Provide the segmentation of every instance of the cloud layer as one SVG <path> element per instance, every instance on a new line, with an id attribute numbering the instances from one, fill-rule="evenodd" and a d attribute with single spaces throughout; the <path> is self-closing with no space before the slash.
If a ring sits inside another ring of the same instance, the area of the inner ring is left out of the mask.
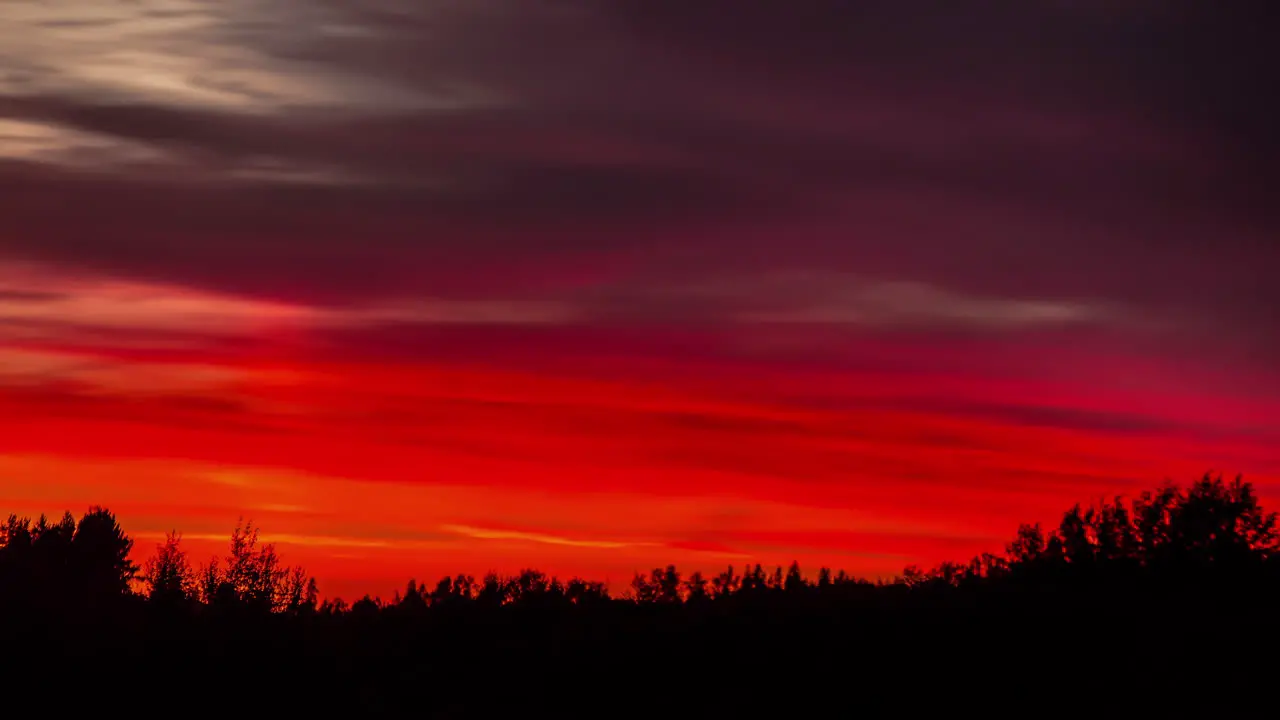
<path id="1" fill-rule="evenodd" d="M 1135 6 L 1039 2 L 974 13 L 936 2 L 925 15 L 884 2 L 818 3 L 803 11 L 782 11 L 770 3 L 513 2 L 319 2 L 33 2 L 6 2 L 0 94 L 0 159 L 8 254 L 215 289 L 347 299 L 375 294 L 495 292 L 494 282 L 534 285 L 559 264 L 616 269 L 660 287 L 675 272 L 822 268 L 999 297 L 1123 301 L 1176 310 L 1185 323 L 1209 306 L 1220 330 L 1248 339 L 1264 319 L 1254 308 L 1278 300 L 1260 268 L 1275 267 L 1274 216 L 1261 193 L 1275 112 L 1253 58 L 1261 41 L 1246 24 L 1252 4 L 1207 17 L 1194 2 Z M 1188 83 L 1169 83 L 1176 68 Z"/>

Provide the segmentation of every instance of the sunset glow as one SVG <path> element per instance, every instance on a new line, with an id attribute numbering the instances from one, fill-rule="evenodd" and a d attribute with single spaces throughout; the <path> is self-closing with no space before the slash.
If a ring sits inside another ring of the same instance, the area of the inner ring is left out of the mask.
<path id="1" fill-rule="evenodd" d="M 326 596 L 390 595 L 408 580 L 529 568 L 626 584 L 633 572 L 671 563 L 705 572 L 750 562 L 836 567 L 871 577 L 1001 549 L 1021 521 L 1052 521 L 1069 505 L 1217 472 L 1245 475 L 1268 501 L 1280 498 L 1280 360 L 1275 219 L 1235 177 L 1261 171 L 1233 143 L 1257 130 L 1214 117 L 1183 122 L 1190 98 L 1161 96 L 1129 68 L 1135 88 L 1076 89 L 1070 102 L 1051 101 L 979 54 L 964 78 L 911 78 L 915 52 L 951 53 L 937 44 L 853 43 L 765 68 L 754 53 L 761 44 L 820 37 L 820 18 L 787 20 L 771 36 L 769 12 L 745 9 L 736 28 L 719 34 L 673 3 L 604 2 L 558 13 L 516 3 L 402 3 L 397 14 L 354 3 L 59 2 L 4 2 L 0 26 L 0 512 L 36 516 L 106 504 L 137 538 L 140 557 L 176 528 L 198 561 L 221 551 L 237 518 L 251 518 L 288 561 L 307 565 Z M 1069 73 L 1075 38 L 1044 39 L 1044 74 Z M 1076 12 L 1081 25 L 1129 22 L 1084 3 L 1071 12 L 1044 2 L 1040 14 Z M 915 22 L 888 9 L 866 21 L 896 38 Z M 994 20 L 973 41 L 984 48 L 1014 33 Z M 1120 78 L 1101 66 L 1127 62 L 1105 52 L 1089 72 Z M 657 33 L 671 52 L 645 62 Z"/>

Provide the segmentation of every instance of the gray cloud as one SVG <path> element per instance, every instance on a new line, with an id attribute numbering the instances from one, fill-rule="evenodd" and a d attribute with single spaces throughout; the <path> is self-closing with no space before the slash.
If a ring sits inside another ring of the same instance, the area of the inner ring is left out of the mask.
<path id="1" fill-rule="evenodd" d="M 632 324 L 708 329 L 728 324 L 753 326 L 794 325 L 857 328 L 872 331 L 928 332 L 949 331 L 993 333 L 1079 326 L 1119 326 L 1131 331 L 1150 330 L 1121 310 L 1101 304 L 1050 300 L 971 297 L 921 283 L 886 282 L 851 275 L 812 273 L 787 275 L 765 274 L 705 279 L 703 283 L 654 289 L 644 285 L 614 287 L 607 292 L 559 289 L 524 297 L 508 294 L 455 300 L 422 292 L 357 304 L 327 305 L 252 299 L 234 295 L 195 291 L 180 285 L 62 277 L 36 268 L 13 268 L 0 274 L 0 337 L 15 340 L 47 338 L 70 340 L 91 333 L 118 333 L 118 341 L 130 346 L 149 336 L 167 345 L 177 338 L 194 335 L 208 338 L 257 337 L 276 331 L 339 331 L 352 328 L 437 326 L 442 325 L 554 326 L 577 325 L 612 326 Z"/>
<path id="2" fill-rule="evenodd" d="M 1208 13 L 1197 3 L 998 3 L 977 8 L 955 3 L 815 2 L 784 10 L 774 2 L 574 1 L 288 2 L 284 0 L 101 2 L 6 2 L 0 42 L 0 202 L 7 228 L 0 255 L 285 300 L 371 303 L 412 295 L 491 297 L 516 274 L 530 288 L 565 262 L 626 267 L 595 281 L 604 314 L 673 319 L 740 311 L 743 303 L 680 290 L 741 271 L 768 292 L 770 272 L 849 271 L 917 290 L 910 317 L 1097 319 L 1102 308 L 1137 307 L 1209 336 L 1228 334 L 1258 351 L 1270 351 L 1264 310 L 1279 301 L 1269 269 L 1279 265 L 1274 208 L 1265 191 L 1273 177 L 1275 105 L 1267 91 L 1257 2 Z M 862 295 L 803 309 L 811 318 L 870 318 L 872 302 Z M 778 294 L 761 313 L 797 313 Z"/>

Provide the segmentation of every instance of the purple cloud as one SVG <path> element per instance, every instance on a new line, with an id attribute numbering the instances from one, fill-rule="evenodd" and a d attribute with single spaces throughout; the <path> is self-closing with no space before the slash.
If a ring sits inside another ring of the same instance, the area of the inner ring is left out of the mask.
<path id="1" fill-rule="evenodd" d="M 791 9 L 763 0 L 556 2 L 316 2 L 32 2 L 7 3 L 0 48 L 0 208 L 7 221 L 0 259 L 348 312 L 400 303 L 558 303 L 595 322 L 722 323 L 752 318 L 842 325 L 1030 329 L 1044 324 L 1158 326 L 1184 344 L 1227 342 L 1238 355 L 1275 356 L 1269 308 L 1276 307 L 1277 217 L 1263 190 L 1274 176 L 1276 110 L 1258 62 L 1265 50 L 1254 2 L 1208 14 L 1195 3 L 1011 3 L 977 9 L 954 3 L 815 2 Z M 831 278 L 855 276 L 872 290 L 833 290 Z"/>

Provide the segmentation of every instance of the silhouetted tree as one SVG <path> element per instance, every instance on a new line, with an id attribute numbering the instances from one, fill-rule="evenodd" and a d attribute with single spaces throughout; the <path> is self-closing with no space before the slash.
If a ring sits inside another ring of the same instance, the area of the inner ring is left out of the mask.
<path id="1" fill-rule="evenodd" d="M 1115 498 L 1114 502 L 1101 504 L 1093 518 L 1093 535 L 1098 559 L 1106 563 L 1126 563 L 1140 559 L 1140 550 L 1137 531 L 1133 522 L 1130 509 L 1125 506 L 1122 498 Z"/>
<path id="2" fill-rule="evenodd" d="M 775 566 L 775 569 L 766 581 L 766 587 L 770 589 L 779 590 L 783 590 L 784 580 L 784 574 L 781 566 Z"/>
<path id="3" fill-rule="evenodd" d="M 183 604 L 194 598 L 197 593 L 197 577 L 189 562 L 186 552 L 180 547 L 181 535 L 176 531 L 167 532 L 164 543 L 158 545 L 155 554 L 145 562 L 143 572 L 143 582 L 150 600 L 157 603 L 172 605 Z"/>
<path id="4" fill-rule="evenodd" d="M 398 598 L 397 603 L 401 608 L 407 612 L 414 613 L 419 613 L 425 610 L 428 605 L 425 587 L 420 587 L 414 579 L 410 579 L 402 596 Z"/>
<path id="5" fill-rule="evenodd" d="M 1143 492 L 1133 503 L 1134 520 L 1141 552 L 1144 557 L 1154 557 L 1173 539 L 1169 534 L 1172 517 L 1183 498 L 1180 490 L 1172 484 L 1166 484 L 1154 492 L 1150 491 Z"/>
<path id="6" fill-rule="evenodd" d="M 802 592 L 807 588 L 807 584 L 803 577 L 799 564 L 793 561 L 789 567 L 784 581 L 782 587 L 784 591 L 792 593 L 798 593 Z"/>
<path id="7" fill-rule="evenodd" d="M 1239 477 L 1227 484 L 1222 478 L 1206 475 L 1178 497 L 1174 512 L 1168 516 L 1168 534 L 1180 560 L 1201 566 L 1217 563 L 1243 563 L 1251 559 L 1264 560 L 1277 552 L 1276 514 L 1266 512 L 1260 507 L 1254 488 Z"/>
<path id="8" fill-rule="evenodd" d="M 290 568 L 282 565 L 273 544 L 261 544 L 258 530 L 252 523 L 241 520 L 232 532 L 227 556 L 220 562 L 214 557 L 200 572 L 199 584 L 201 598 L 205 603 L 225 609 L 239 609 L 262 613 L 273 612 L 300 612 L 314 607 L 318 593 L 315 584 L 301 567 Z"/>
<path id="9" fill-rule="evenodd" d="M 766 576 L 760 564 L 757 564 L 745 570 L 741 578 L 738 589 L 742 593 L 750 595 L 767 588 L 766 580 Z"/>
<path id="10" fill-rule="evenodd" d="M 1016 537 L 1007 547 L 1006 551 L 1010 562 L 1016 564 L 1030 564 L 1039 561 L 1046 550 L 1046 542 L 1044 533 L 1039 523 L 1032 525 L 1023 524 L 1018 529 Z"/>
<path id="11" fill-rule="evenodd" d="M 70 547 L 72 564 L 79 588 L 86 598 L 103 599 L 117 598 L 129 594 L 138 569 L 129 557 L 135 542 L 123 532 L 114 514 L 103 508 L 94 506 L 84 515 L 76 526 Z"/>
<path id="12" fill-rule="evenodd" d="M 31 592 L 36 579 L 36 567 L 33 549 L 33 537 L 30 519 L 9 515 L 4 526 L 0 531 L 0 604 L 7 606 L 15 606 L 32 602 Z"/>
<path id="13" fill-rule="evenodd" d="M 539 603 L 548 592 L 549 584 L 549 578 L 541 572 L 533 569 L 524 569 L 508 584 L 510 601 L 515 604 L 532 605 Z"/>
<path id="14" fill-rule="evenodd" d="M 711 594 L 712 598 L 723 598 L 731 596 L 739 590 L 741 585 L 741 577 L 735 574 L 734 568 L 731 564 L 726 570 L 712 579 L 711 588 Z"/>
<path id="15" fill-rule="evenodd" d="M 575 605 L 590 605 L 603 603 L 610 599 L 607 588 L 604 583 L 575 578 L 570 579 L 565 585 L 565 599 Z"/>
<path id="16" fill-rule="evenodd" d="M 377 618 L 379 612 L 383 607 L 382 601 L 367 594 L 352 605 L 350 611 L 353 617 L 367 621 L 371 621 Z"/>
<path id="17" fill-rule="evenodd" d="M 684 582 L 684 594 L 686 602 L 695 603 L 700 603 L 709 599 L 708 582 L 701 572 L 695 571 L 686 578 Z"/>
<path id="18" fill-rule="evenodd" d="M 464 574 L 459 574 L 454 577 L 453 584 L 453 596 L 460 601 L 469 601 L 473 599 L 476 591 L 476 583 L 473 576 Z"/>
<path id="19" fill-rule="evenodd" d="M 476 594 L 476 599 L 483 607 L 498 607 L 508 602 L 510 598 L 510 582 L 496 573 L 490 572 L 485 575 Z"/>
<path id="20" fill-rule="evenodd" d="M 274 594 L 274 609 L 291 614 L 311 613 L 315 610 L 318 598 L 318 588 L 315 578 L 308 576 L 304 568 L 300 566 L 293 566 L 284 573 L 278 589 Z"/>
<path id="21" fill-rule="evenodd" d="M 39 596 L 39 601 L 47 605 L 67 606 L 74 603 L 83 588 L 77 585 L 76 571 L 80 568 L 74 563 L 72 547 L 77 525 L 73 516 L 68 511 L 57 524 L 50 524 L 44 514 L 40 516 L 30 531 L 30 548 L 29 552 L 30 572 L 27 581 L 30 585 L 28 590 Z"/>
<path id="22" fill-rule="evenodd" d="M 218 595 L 223 585 L 220 561 L 217 557 L 213 557 L 204 565 L 200 567 L 196 579 L 196 590 L 198 599 L 205 605 L 213 605 L 218 602 Z"/>

